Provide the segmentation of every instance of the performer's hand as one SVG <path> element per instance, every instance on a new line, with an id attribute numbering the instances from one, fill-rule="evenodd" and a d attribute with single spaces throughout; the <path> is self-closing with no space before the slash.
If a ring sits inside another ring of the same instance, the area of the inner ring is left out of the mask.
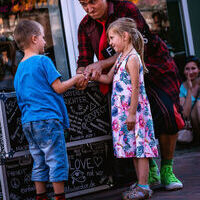
<path id="1" fill-rule="evenodd" d="M 102 70 L 101 61 L 97 61 L 99 62 L 96 62 L 87 66 L 84 72 L 84 74 L 86 77 L 87 78 L 91 80 L 96 81 L 98 80 L 102 73 Z"/>

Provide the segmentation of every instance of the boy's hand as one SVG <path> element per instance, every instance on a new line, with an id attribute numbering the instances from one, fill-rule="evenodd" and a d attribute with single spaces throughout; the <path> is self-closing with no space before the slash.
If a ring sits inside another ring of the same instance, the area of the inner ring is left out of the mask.
<path id="1" fill-rule="evenodd" d="M 85 80 L 86 79 L 84 74 L 77 74 L 75 75 L 76 79 L 77 80 Z"/>
<path id="2" fill-rule="evenodd" d="M 76 77 L 76 84 L 75 84 L 77 88 L 77 89 L 82 90 L 84 90 L 87 86 L 88 82 L 88 78 L 87 80 L 84 74 L 78 74 L 74 77 Z"/>
<path id="3" fill-rule="evenodd" d="M 135 127 L 136 119 L 136 115 L 134 114 L 135 115 L 131 115 L 129 114 L 125 122 L 126 125 L 127 123 L 127 128 L 129 131 L 134 129 Z"/>

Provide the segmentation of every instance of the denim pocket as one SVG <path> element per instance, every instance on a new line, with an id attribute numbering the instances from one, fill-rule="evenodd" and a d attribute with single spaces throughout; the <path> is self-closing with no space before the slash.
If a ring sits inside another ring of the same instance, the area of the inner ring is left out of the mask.
<path id="1" fill-rule="evenodd" d="M 38 145 L 43 148 L 48 145 L 52 142 L 52 135 L 50 131 L 48 130 L 50 130 L 49 125 L 50 127 L 48 120 L 41 120 L 43 121 L 33 122 L 34 138 Z"/>
<path id="2" fill-rule="evenodd" d="M 48 119 L 50 120 L 45 120 L 41 121 L 36 124 L 35 124 L 34 128 L 35 134 L 35 138 L 37 141 L 38 145 L 44 148 L 49 145 L 53 143 L 54 143 L 54 139 L 55 141 L 58 133 L 59 135 L 62 130 L 62 126 L 60 122 L 58 120 L 54 119 Z"/>

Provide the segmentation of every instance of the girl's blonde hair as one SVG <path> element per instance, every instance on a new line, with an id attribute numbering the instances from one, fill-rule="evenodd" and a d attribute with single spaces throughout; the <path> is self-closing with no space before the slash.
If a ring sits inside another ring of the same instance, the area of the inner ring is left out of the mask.
<path id="1" fill-rule="evenodd" d="M 130 35 L 130 39 L 135 49 L 140 56 L 143 65 L 144 71 L 145 74 L 146 72 L 147 74 L 148 70 L 145 65 L 144 60 L 144 40 L 142 34 L 137 30 L 137 26 L 135 21 L 133 19 L 125 17 L 121 17 L 123 18 L 120 18 L 110 24 L 107 30 L 107 35 L 110 29 L 111 31 L 111 29 L 115 32 L 122 36 L 123 33 L 126 32 Z"/>

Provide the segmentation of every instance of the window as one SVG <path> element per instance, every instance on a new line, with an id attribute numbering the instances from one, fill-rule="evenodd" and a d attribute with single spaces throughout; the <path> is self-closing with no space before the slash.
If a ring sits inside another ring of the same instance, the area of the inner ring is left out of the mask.
<path id="1" fill-rule="evenodd" d="M 46 41 L 45 55 L 49 56 L 53 61 L 61 75 L 63 80 L 67 80 L 70 76 L 70 72 L 69 68 L 64 36 L 63 31 L 61 15 L 60 2 L 59 0 L 5 0 L 0 2 L 0 91 L 14 91 L 13 82 L 14 74 L 16 70 L 18 64 L 22 58 L 23 54 L 16 46 L 13 40 L 13 31 L 20 19 L 29 19 L 37 21 L 44 26 Z"/>

